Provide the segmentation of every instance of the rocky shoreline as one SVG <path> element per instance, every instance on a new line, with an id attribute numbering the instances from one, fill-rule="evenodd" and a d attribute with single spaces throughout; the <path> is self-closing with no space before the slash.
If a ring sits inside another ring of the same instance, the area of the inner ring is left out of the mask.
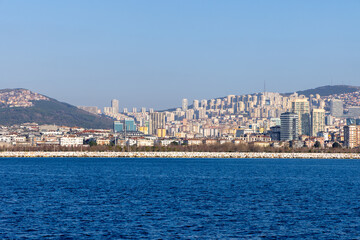
<path id="1" fill-rule="evenodd" d="M 0 157 L 7 158 L 35 158 L 39 157 L 50 158 L 71 157 L 102 158 L 268 158 L 275 159 L 280 158 L 297 159 L 301 158 L 302 159 L 360 159 L 360 153 L 278 153 L 256 152 L 87 152 L 75 151 L 73 152 L 0 152 Z"/>

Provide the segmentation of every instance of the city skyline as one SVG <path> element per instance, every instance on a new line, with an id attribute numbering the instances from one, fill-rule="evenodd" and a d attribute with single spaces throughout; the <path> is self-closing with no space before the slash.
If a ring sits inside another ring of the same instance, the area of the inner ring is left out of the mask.
<path id="1" fill-rule="evenodd" d="M 359 1 L 337 2 L 333 1 L 295 2 L 273 1 L 269 2 L 237 1 L 220 2 L 164 1 L 149 2 L 145 1 L 129 2 L 109 1 L 105 4 L 101 2 L 77 1 L 50 2 L 46 1 L 0 1 L 0 29 L 3 33 L 1 41 L 0 73 L 2 88 L 25 88 L 76 105 L 93 105 L 106 106 L 111 99 L 119 99 L 120 104 L 129 108 L 158 106 L 162 109 L 175 107 L 181 99 L 207 99 L 236 94 L 244 94 L 263 91 L 265 80 L 267 91 L 289 92 L 318 86 L 339 84 L 358 85 L 360 72 L 356 66 L 360 63 L 359 33 L 357 29 Z"/>
<path id="2" fill-rule="evenodd" d="M 305 92 L 312 91 L 314 92 L 323 91 L 325 88 L 327 92 L 332 91 L 331 88 L 342 87 L 351 88 L 351 92 L 357 92 L 360 86 L 336 85 L 327 85 L 309 89 L 304 89 L 296 91 L 284 93 L 276 91 L 263 91 L 247 93 L 239 94 L 229 94 L 225 96 L 211 97 L 204 99 L 202 99 L 195 97 L 192 99 L 182 98 L 175 106 L 162 109 L 158 108 L 155 106 L 145 107 L 146 104 L 130 107 L 122 105 L 119 99 L 113 98 L 107 98 L 107 103 L 103 106 L 96 104 L 92 106 L 88 105 L 76 105 L 71 102 L 64 102 L 62 103 L 70 104 L 77 107 L 97 114 L 102 113 L 119 113 L 126 112 L 124 113 L 132 112 L 135 110 L 139 112 L 152 111 L 166 111 L 179 108 L 183 110 L 187 110 L 190 106 L 197 111 L 199 106 L 204 104 L 204 101 L 208 101 L 215 100 L 220 101 L 220 99 L 228 98 L 232 96 L 261 95 L 274 93 L 286 96 L 287 95 L 298 94 L 305 90 Z M 37 93 L 31 89 L 21 88 L 8 88 L 6 89 L 0 89 L 1 90 L 6 92 L 11 91 L 18 90 L 22 92 L 28 93 L 30 98 L 32 98 L 32 94 L 38 95 L 45 99 L 51 98 L 55 99 L 51 96 L 48 96 L 42 93 Z M 27 100 L 15 107 L 21 107 L 22 104 L 25 107 L 32 106 L 33 104 Z M 336 98 L 331 101 L 330 108 L 333 108 L 333 102 L 340 101 Z M 325 94 L 325 96 L 329 96 L 334 94 Z M 346 92 L 344 89 L 342 94 Z M 61 100 L 57 99 L 56 100 L 61 102 Z M 2 101 L 0 97 L 0 102 Z M 324 96 L 320 94 L 320 96 Z M 36 98 L 33 99 L 37 100 Z"/>
<path id="3" fill-rule="evenodd" d="M 181 101 L 181 107 L 163 112 L 157 112 L 152 109 L 145 109 L 119 112 L 119 101 L 112 98 L 110 107 L 105 107 L 103 114 L 113 121 L 113 129 L 88 129 L 75 125 L 70 121 L 70 125 L 56 125 L 51 122 L 42 122 L 43 118 L 49 118 L 45 115 L 37 122 L 30 116 L 33 122 L 25 121 L 21 114 L 28 113 L 40 106 L 40 112 L 34 114 L 46 113 L 46 109 L 60 107 L 61 105 L 51 105 L 55 100 L 34 92 L 24 89 L 10 89 L 2 90 L 0 95 L 1 107 L 4 114 L 10 116 L 9 120 L 16 118 L 14 112 L 20 113 L 17 118 L 23 118 L 22 122 L 13 125 L 3 121 L 0 143 L 10 146 L 39 146 L 43 145 L 64 146 L 78 146 L 84 143 L 94 145 L 126 144 L 141 147 L 151 147 L 155 144 L 168 145 L 175 141 L 179 144 L 192 145 L 205 145 L 229 143 L 234 144 L 254 144 L 261 147 L 284 147 L 288 146 L 292 148 L 317 147 L 331 148 L 336 142 L 342 143 L 344 147 L 355 147 L 360 146 L 360 136 L 358 132 L 360 125 L 360 88 L 348 92 L 337 93 L 333 95 L 308 94 L 308 98 L 302 94 L 295 93 L 288 95 L 283 95 L 273 92 L 266 92 L 242 95 L 230 95 L 216 99 L 204 100 L 194 100 L 192 106 L 186 98 Z M 101 113 L 97 107 L 82 106 L 81 109 L 91 112 L 93 117 Z M 80 118 L 87 118 L 91 115 L 85 116 L 76 115 Z"/>
<path id="4" fill-rule="evenodd" d="M 147 112 L 150 109 L 157 111 L 166 111 L 172 109 L 180 108 L 183 110 L 185 110 L 192 106 L 192 108 L 197 109 L 205 101 L 209 101 L 212 99 L 219 99 L 226 98 L 230 96 L 241 96 L 258 94 L 271 93 L 278 93 L 282 95 L 289 95 L 303 91 L 308 91 L 313 89 L 302 89 L 297 91 L 289 92 L 267 91 L 265 92 L 263 91 L 247 93 L 238 94 L 234 93 L 223 96 L 211 97 L 203 99 L 196 97 L 190 99 L 186 98 L 181 98 L 178 103 L 174 106 L 166 108 L 158 108 L 155 106 L 145 107 L 146 104 L 135 106 L 130 107 L 122 105 L 121 104 L 118 99 L 112 98 L 114 99 L 109 99 L 108 103 L 103 106 L 95 106 L 101 109 L 105 109 L 108 111 L 113 111 L 111 106 L 112 106 L 113 101 L 116 101 L 118 106 L 117 107 L 118 111 L 114 109 L 114 112 L 130 112 L 135 109 L 138 111 L 144 111 L 144 108 Z M 321 86 L 317 88 L 332 87 L 336 87 L 336 85 L 332 86 Z M 354 86 L 353 87 L 360 88 L 360 86 Z M 110 107 L 108 106 L 110 101 Z M 352 86 L 346 86 L 347 87 L 352 87 Z"/>

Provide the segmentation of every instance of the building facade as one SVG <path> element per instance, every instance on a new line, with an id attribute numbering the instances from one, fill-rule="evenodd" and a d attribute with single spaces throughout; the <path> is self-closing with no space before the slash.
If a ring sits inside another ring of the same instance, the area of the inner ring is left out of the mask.
<path id="1" fill-rule="evenodd" d="M 188 109 L 188 99 L 183 99 L 182 102 L 182 110 L 185 111 Z"/>
<path id="2" fill-rule="evenodd" d="M 61 137 L 59 141 L 60 145 L 63 146 L 69 147 L 70 146 L 79 146 L 83 145 L 83 138 L 81 137 Z"/>
<path id="3" fill-rule="evenodd" d="M 165 117 L 165 113 L 161 112 L 155 112 L 150 114 L 149 125 L 149 134 L 152 135 L 157 135 L 157 129 L 165 129 L 166 127 Z"/>
<path id="4" fill-rule="evenodd" d="M 114 121 L 114 125 L 113 128 L 115 129 L 113 129 L 115 133 L 122 132 L 123 130 L 123 123 L 120 121 Z"/>
<path id="5" fill-rule="evenodd" d="M 117 99 L 113 99 L 111 102 L 111 105 L 113 113 L 119 113 L 119 101 Z"/>
<path id="6" fill-rule="evenodd" d="M 317 136 L 317 133 L 325 131 L 325 110 L 323 109 L 312 109 L 311 114 L 311 135 L 313 136 Z"/>
<path id="7" fill-rule="evenodd" d="M 298 114 L 289 112 L 288 112 L 281 114 L 280 119 L 281 119 L 280 134 L 280 140 L 282 141 L 286 141 L 297 140 L 298 138 Z"/>
<path id="8" fill-rule="evenodd" d="M 297 114 L 298 116 L 298 134 L 301 135 L 310 135 L 310 117 L 309 106 L 309 102 L 307 98 L 297 98 L 299 99 L 295 99 L 292 103 L 292 112 Z"/>
<path id="9" fill-rule="evenodd" d="M 345 146 L 350 148 L 359 147 L 360 145 L 360 125 L 351 125 L 349 126 L 345 126 L 344 129 L 344 144 Z"/>
<path id="10" fill-rule="evenodd" d="M 330 103 L 330 114 L 335 117 L 339 117 L 343 116 L 343 102 L 341 100 L 337 99 L 332 99 Z"/>

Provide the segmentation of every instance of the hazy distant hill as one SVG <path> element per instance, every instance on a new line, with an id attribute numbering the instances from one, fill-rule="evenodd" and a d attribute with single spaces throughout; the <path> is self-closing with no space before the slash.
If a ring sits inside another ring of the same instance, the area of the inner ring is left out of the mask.
<path id="1" fill-rule="evenodd" d="M 299 91 L 296 92 L 300 95 L 304 95 L 308 97 L 309 95 L 314 94 L 312 95 L 318 94 L 321 96 L 327 96 L 336 94 L 349 93 L 355 92 L 360 90 L 360 87 L 356 86 L 342 85 L 331 85 L 333 86 L 328 85 L 326 86 L 319 87 L 312 89 L 310 89 Z M 293 93 L 286 93 L 283 95 L 290 95 Z"/>
<path id="2" fill-rule="evenodd" d="M 75 126 L 87 128 L 111 128 L 113 121 L 109 118 L 92 114 L 66 103 L 60 102 L 54 99 L 30 91 L 25 89 L 5 89 L 0 91 L 0 125 L 8 125 L 19 124 L 29 122 L 35 122 L 39 124 L 53 124 L 73 127 Z"/>

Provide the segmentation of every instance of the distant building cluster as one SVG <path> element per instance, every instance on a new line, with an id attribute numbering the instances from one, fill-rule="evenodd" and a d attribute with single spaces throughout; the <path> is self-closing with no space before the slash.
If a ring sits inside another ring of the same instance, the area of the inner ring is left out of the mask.
<path id="1" fill-rule="evenodd" d="M 94 106 L 78 106 L 78 108 L 93 114 L 98 115 L 96 114 L 101 114 L 101 110 L 98 107 Z"/>
<path id="2" fill-rule="evenodd" d="M 4 147 L 11 146 L 63 146 L 68 147 L 81 146 L 85 145 L 84 140 L 86 140 L 88 136 L 101 136 L 105 138 L 109 136 L 110 130 L 88 130 L 81 128 L 72 128 L 64 126 L 48 125 L 39 125 L 35 123 L 24 123 L 26 124 L 16 125 L 9 127 L 4 126 L 0 128 L 0 146 Z"/>
<path id="3" fill-rule="evenodd" d="M 112 100 L 111 107 L 104 107 L 104 114 L 115 119 L 113 132 L 121 139 L 140 138 L 150 139 L 154 138 L 161 139 L 170 139 L 178 141 L 184 141 L 188 144 L 202 144 L 231 142 L 256 143 L 265 146 L 279 147 L 283 146 L 300 147 L 311 147 L 316 144 L 322 147 L 332 147 L 334 143 L 347 147 L 360 147 L 358 130 L 360 123 L 360 92 L 355 92 L 322 97 L 318 94 L 307 97 L 296 93 L 287 95 L 271 92 L 264 92 L 250 95 L 228 95 L 227 97 L 207 100 L 194 100 L 190 105 L 188 99 L 182 99 L 181 107 L 173 110 L 157 112 L 152 109 L 141 108 L 139 112 L 135 107 L 130 112 L 126 107 L 120 113 L 118 100 Z"/>
<path id="4" fill-rule="evenodd" d="M 194 100 L 191 104 L 187 99 L 183 99 L 179 108 L 165 111 L 156 111 L 144 108 L 138 109 L 134 108 L 130 111 L 126 108 L 120 109 L 119 100 L 113 99 L 110 107 L 105 107 L 103 113 L 96 107 L 78 107 L 94 114 L 104 114 L 114 119 L 113 129 L 103 129 L 91 130 L 87 129 L 53 126 L 40 126 L 36 124 L 26 124 L 2 128 L 0 134 L 0 144 L 11 145 L 24 145 L 39 146 L 43 145 L 78 146 L 94 143 L 98 145 L 135 145 L 141 147 L 147 146 L 177 144 L 193 145 L 230 143 L 235 144 L 246 144 L 264 147 L 329 147 L 340 146 L 352 148 L 360 147 L 360 115 L 359 92 L 323 97 L 317 94 L 308 97 L 295 93 L 287 96 L 277 93 L 266 92 L 248 95 L 231 95 L 221 98 L 206 100 Z M 7 93 L 8 104 L 12 95 L 19 95 Z M 29 99 L 38 99 L 42 97 L 34 95 Z"/>
<path id="5" fill-rule="evenodd" d="M 16 90 L 4 91 L 0 92 L 0 107 L 11 107 L 9 108 L 18 107 L 29 107 L 33 106 L 33 101 L 48 100 L 50 100 L 48 98 L 40 94 L 31 92 L 31 91 L 23 89 L 14 89 Z"/>

